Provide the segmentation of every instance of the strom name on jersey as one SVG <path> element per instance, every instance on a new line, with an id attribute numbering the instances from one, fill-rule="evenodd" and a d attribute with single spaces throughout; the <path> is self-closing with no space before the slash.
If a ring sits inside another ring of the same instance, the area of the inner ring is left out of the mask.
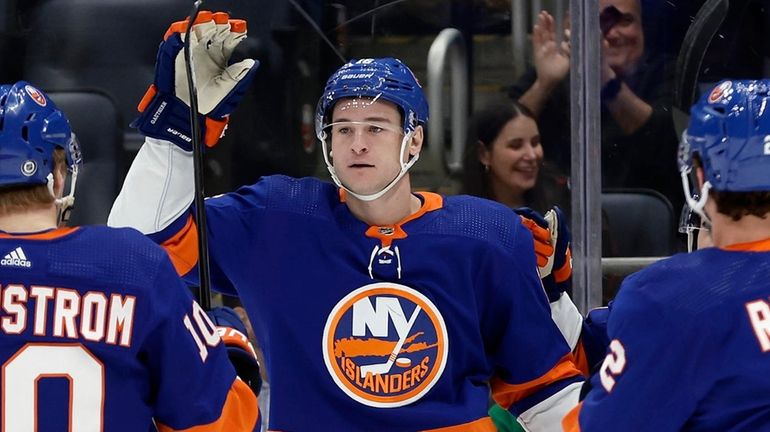
<path id="1" fill-rule="evenodd" d="M 110 345 L 130 346 L 134 320 L 135 297 L 113 293 L 108 297 L 102 292 L 91 291 L 82 294 L 76 289 L 60 287 L 56 288 L 36 285 L 31 286 L 15 283 L 8 283 L 0 287 L 0 297 L 3 307 L 0 311 L 0 328 L 5 335 L 18 335 L 26 330 L 28 323 L 32 323 L 32 335 L 37 336 L 52 336 L 69 340 L 83 339 L 88 341 L 101 342 Z"/>

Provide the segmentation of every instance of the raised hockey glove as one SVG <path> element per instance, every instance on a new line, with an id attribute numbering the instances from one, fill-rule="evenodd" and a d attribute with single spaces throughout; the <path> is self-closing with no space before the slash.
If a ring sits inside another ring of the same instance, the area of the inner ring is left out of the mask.
<path id="1" fill-rule="evenodd" d="M 548 267 L 550 272 L 550 266 L 552 266 L 554 247 L 551 241 L 551 235 L 548 229 L 548 223 L 541 215 L 531 208 L 525 207 L 521 207 L 513 210 L 520 216 L 522 224 L 533 234 L 535 252 L 537 260 L 537 264 L 539 268 Z"/>
<path id="2" fill-rule="evenodd" d="M 541 277 L 550 301 L 558 300 L 561 294 L 565 292 L 571 296 L 572 294 L 572 267 L 571 244 L 571 234 L 567 223 L 565 214 L 557 205 L 545 213 L 544 219 L 548 222 L 549 229 L 551 236 L 551 242 L 554 246 L 553 262 L 549 272 L 544 274 L 541 268 Z"/>
<path id="3" fill-rule="evenodd" d="M 516 213 L 520 215 L 523 224 L 533 233 L 539 273 L 550 302 L 558 300 L 563 292 L 571 293 L 572 263 L 570 245 L 570 234 L 566 221 L 566 217 L 559 207 L 555 206 L 543 216 L 531 209 L 526 207 L 515 209 Z"/>
<path id="4" fill-rule="evenodd" d="M 260 368 L 255 351 L 247 336 L 247 330 L 245 326 L 234 310 L 228 307 L 218 307 L 207 312 L 212 321 L 216 326 L 218 332 L 226 347 L 229 358 L 234 367 L 239 378 L 247 384 L 258 397 L 261 388 L 262 382 L 260 374 Z"/>
<path id="5" fill-rule="evenodd" d="M 256 60 L 248 59 L 228 65 L 231 56 L 236 46 L 246 38 L 247 31 L 246 20 L 229 20 L 229 14 L 222 12 L 200 11 L 190 34 L 190 48 L 193 72 L 199 103 L 199 118 L 202 141 L 209 147 L 215 145 L 224 133 L 231 113 L 239 103 L 253 78 L 259 64 Z M 192 151 L 192 144 L 189 108 L 190 100 L 186 71 L 183 39 L 187 28 L 187 21 L 180 21 L 172 24 L 167 31 L 160 45 L 156 61 L 154 81 L 144 96 L 138 107 L 141 115 L 130 125 L 140 130 L 146 136 L 171 141 L 186 151 Z"/>

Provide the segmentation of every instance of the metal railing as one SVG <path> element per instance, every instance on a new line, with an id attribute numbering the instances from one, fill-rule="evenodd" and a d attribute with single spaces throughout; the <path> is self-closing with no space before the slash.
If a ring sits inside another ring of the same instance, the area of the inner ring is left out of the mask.
<path id="1" fill-rule="evenodd" d="M 450 174 L 459 174 L 462 170 L 463 155 L 468 127 L 468 99 L 468 74 L 466 49 L 463 37 L 459 30 L 452 28 L 448 28 L 441 31 L 432 44 L 428 52 L 427 71 L 428 82 L 427 95 L 430 111 L 430 120 L 428 124 L 428 142 L 429 150 L 433 155 Z M 445 150 L 444 102 L 443 96 L 444 75 L 447 63 L 450 67 L 451 77 L 451 148 L 447 154 Z"/>
<path id="2" fill-rule="evenodd" d="M 616 257 L 608 258 L 606 257 L 601 259 L 601 268 L 603 276 L 612 275 L 621 276 L 625 276 L 638 271 L 658 261 L 668 257 Z"/>

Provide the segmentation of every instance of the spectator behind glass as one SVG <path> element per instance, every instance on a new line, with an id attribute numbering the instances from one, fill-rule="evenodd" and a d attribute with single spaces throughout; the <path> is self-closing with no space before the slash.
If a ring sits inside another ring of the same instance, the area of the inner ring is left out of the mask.
<path id="1" fill-rule="evenodd" d="M 477 136 L 476 151 L 469 152 L 464 183 L 466 193 L 483 197 L 500 202 L 511 208 L 530 207 L 543 214 L 554 205 L 558 205 L 568 211 L 569 205 L 569 192 L 567 186 L 567 177 L 558 173 L 555 167 L 544 162 L 544 151 L 540 141 L 540 133 L 534 116 L 526 106 L 514 101 L 505 101 L 491 104 L 480 111 L 475 117 L 474 122 Z"/>
<path id="2" fill-rule="evenodd" d="M 601 122 L 602 142 L 602 187 L 617 188 L 651 188 L 663 193 L 675 208 L 681 208 L 683 200 L 675 163 L 677 140 L 670 111 L 672 74 L 667 70 L 664 56 L 646 49 L 639 0 L 600 0 L 603 27 L 601 76 L 600 76 L 602 108 Z M 570 119 L 569 66 L 570 58 L 569 29 L 565 30 L 565 41 L 558 41 L 555 34 L 554 18 L 543 10 L 539 15 L 532 33 L 534 65 L 511 89 L 510 96 L 529 108 L 534 113 L 542 132 L 542 143 L 549 158 L 564 172 L 570 172 Z"/>

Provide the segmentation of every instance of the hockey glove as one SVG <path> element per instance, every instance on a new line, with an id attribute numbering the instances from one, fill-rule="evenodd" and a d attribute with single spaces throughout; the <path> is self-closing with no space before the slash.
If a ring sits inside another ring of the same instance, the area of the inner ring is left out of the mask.
<path id="1" fill-rule="evenodd" d="M 229 61 L 235 47 L 247 36 L 246 21 L 229 19 L 229 15 L 223 12 L 200 11 L 189 36 L 193 72 L 199 100 L 199 118 L 202 139 L 206 146 L 213 147 L 224 133 L 230 114 L 240 101 L 253 78 L 259 63 L 249 58 L 228 66 Z M 186 151 L 192 151 L 192 144 L 189 108 L 190 99 L 186 72 L 183 37 L 187 28 L 187 21 L 181 21 L 171 24 L 160 45 L 156 61 L 154 81 L 138 106 L 141 115 L 130 125 L 140 130 L 145 136 L 171 141 Z"/>
<path id="2" fill-rule="evenodd" d="M 553 261 L 554 246 L 551 242 L 551 235 L 548 229 L 548 222 L 538 213 L 532 209 L 527 207 L 522 207 L 513 210 L 520 216 L 523 225 L 532 233 L 534 240 L 534 246 L 537 259 L 537 264 L 539 268 L 549 267 L 549 272 Z"/>
<path id="3" fill-rule="evenodd" d="M 555 248 L 553 262 L 550 273 L 541 276 L 549 296 L 555 295 L 557 300 L 560 293 L 565 292 L 571 296 L 572 294 L 572 267 L 571 244 L 571 234 L 564 213 L 558 206 L 555 206 L 547 212 L 544 217 L 548 223 L 551 236 L 551 241 Z"/>
<path id="4" fill-rule="evenodd" d="M 255 351 L 247 336 L 247 329 L 234 310 L 227 307 L 218 307 L 207 312 L 212 321 L 217 327 L 218 332 L 226 347 L 229 358 L 234 367 L 239 378 L 251 388 L 254 393 L 258 396 L 261 388 L 262 382 L 260 374 L 260 368 Z"/>
<path id="5" fill-rule="evenodd" d="M 572 263 L 570 245 L 571 236 L 566 221 L 566 217 L 559 207 L 555 206 L 542 217 L 533 210 L 526 207 L 514 210 L 521 216 L 524 225 L 533 233 L 539 273 L 550 302 L 557 301 L 564 291 L 571 295 L 572 285 Z"/>

